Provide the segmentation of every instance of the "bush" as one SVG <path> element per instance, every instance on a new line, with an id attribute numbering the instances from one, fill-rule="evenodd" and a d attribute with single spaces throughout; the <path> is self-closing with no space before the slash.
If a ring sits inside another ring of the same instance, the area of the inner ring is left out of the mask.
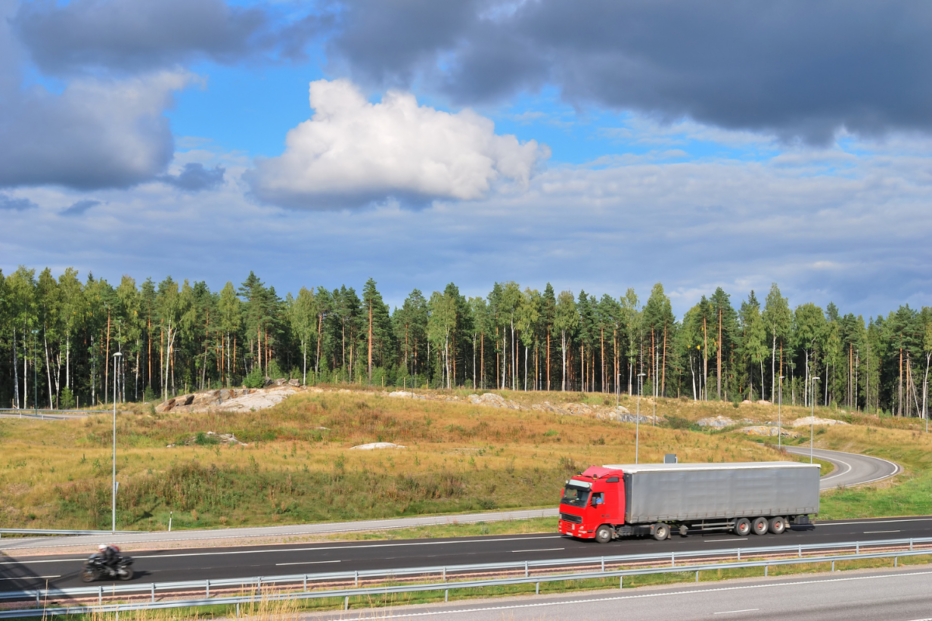
<path id="1" fill-rule="evenodd" d="M 157 397 L 153 390 L 151 386 L 146 386 L 144 393 L 144 401 L 149 402 L 157 401 Z"/>
<path id="2" fill-rule="evenodd" d="M 256 367 L 244 379 L 244 386 L 247 388 L 262 388 L 265 384 L 265 378 L 260 368 Z"/>
<path id="3" fill-rule="evenodd" d="M 75 407 L 75 398 L 73 393 L 70 388 L 66 387 L 60 393 L 59 407 L 63 409 L 70 409 Z"/>

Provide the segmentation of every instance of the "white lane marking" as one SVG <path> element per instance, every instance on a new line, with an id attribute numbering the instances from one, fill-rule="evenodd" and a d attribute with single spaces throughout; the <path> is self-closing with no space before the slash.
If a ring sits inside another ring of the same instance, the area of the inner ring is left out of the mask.
<path id="1" fill-rule="evenodd" d="M 346 546 L 310 547 L 286 549 L 271 549 L 236 551 L 206 552 L 192 553 L 144 555 L 133 556 L 137 559 L 152 559 L 209 556 L 240 555 L 266 553 L 309 552 L 324 550 L 344 550 L 400 547 L 433 546 L 449 544 L 472 544 L 490 542 L 524 541 L 548 539 L 562 539 L 562 535 L 551 535 L 547 536 L 503 538 L 492 539 L 416 542 Z M 41 561 L 23 561 L 0 563 L 0 565 L 23 564 L 21 565 L 41 563 L 73 561 L 81 561 L 86 559 L 60 559 Z"/>
<path id="2" fill-rule="evenodd" d="M 547 607 L 651 598 L 689 595 L 699 593 L 714 593 L 758 589 L 771 589 L 804 585 L 892 578 L 900 579 L 905 576 L 927 576 L 932 575 L 932 570 L 923 572 L 895 573 L 867 576 L 859 576 L 817 580 L 812 580 L 712 588 L 704 588 L 670 592 L 645 593 L 634 595 L 533 603 L 495 606 L 480 608 L 440 610 L 436 611 L 389 613 L 384 615 L 380 614 L 379 619 L 391 619 L 436 616 L 449 616 L 456 614 L 523 609 Z M 928 619 L 914 621 L 932 621 Z"/>
<path id="3" fill-rule="evenodd" d="M 715 612 L 713 613 L 714 615 L 725 614 L 731 614 L 748 612 L 757 611 L 761 609 L 741 609 L 743 610 L 723 611 L 719 612 Z"/>
<path id="4" fill-rule="evenodd" d="M 32 576 L 17 578 L 0 578 L 0 581 L 7 581 L 26 580 L 47 579 L 58 578 L 62 577 L 59 575 L 50 575 L 48 576 Z"/>
<path id="5" fill-rule="evenodd" d="M 340 560 L 326 560 L 322 561 L 317 561 L 299 562 L 281 563 L 277 563 L 276 566 L 281 566 L 304 565 L 319 564 L 336 563 L 340 563 Z"/>
<path id="6" fill-rule="evenodd" d="M 842 464 L 848 468 L 846 470 L 842 471 L 835 472 L 827 476 L 820 479 L 820 483 L 824 483 L 824 482 L 836 477 L 846 474 L 852 470 L 852 466 L 850 464 L 839 459 L 840 460 L 831 459 L 833 460 L 827 460 L 833 462 Z"/>
<path id="7" fill-rule="evenodd" d="M 899 530 L 883 530 L 879 531 L 864 531 L 864 534 L 872 534 L 891 533 L 895 533 L 902 532 Z"/>
<path id="8" fill-rule="evenodd" d="M 538 549 L 516 550 L 512 550 L 512 553 L 533 552 L 539 552 L 560 551 L 566 548 L 549 548 L 547 549 Z"/>

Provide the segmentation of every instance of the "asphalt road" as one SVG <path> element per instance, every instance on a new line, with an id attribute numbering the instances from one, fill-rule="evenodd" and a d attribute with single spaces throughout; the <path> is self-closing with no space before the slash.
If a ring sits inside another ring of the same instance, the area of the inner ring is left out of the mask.
<path id="1" fill-rule="evenodd" d="M 354 542 L 171 550 L 134 554 L 137 577 L 133 579 L 141 583 L 283 575 L 340 571 L 554 559 L 598 557 L 603 555 L 640 554 L 741 548 L 745 550 L 767 546 L 932 537 L 932 516 L 912 518 L 898 518 L 821 522 L 814 528 L 789 530 L 781 535 L 739 537 L 723 533 L 694 534 L 661 542 L 649 538 L 618 540 L 605 545 L 547 534 L 426 540 Z M 15 591 L 45 586 L 70 587 L 81 586 L 78 575 L 84 556 L 64 555 L 55 557 L 7 557 L 0 559 L 0 591 Z"/>
<path id="2" fill-rule="evenodd" d="M 903 569 L 893 571 L 810 576 L 788 579 L 752 580 L 686 585 L 656 589 L 643 588 L 629 591 L 604 591 L 558 596 L 537 596 L 365 611 L 306 615 L 307 620 L 392 619 L 448 618 L 457 621 L 485 621 L 489 619 L 507 619 L 513 621 L 584 620 L 591 621 L 668 621 L 673 618 L 679 621 L 787 621 L 908 621 L 929 620 L 932 609 L 932 570 Z"/>
<path id="3" fill-rule="evenodd" d="M 818 528 L 794 529 L 781 535 L 743 538 L 723 533 L 695 534 L 662 542 L 651 539 L 620 540 L 604 545 L 548 534 L 398 541 L 386 541 L 196 548 L 151 551 L 134 554 L 137 576 L 134 580 L 146 583 L 214 579 L 428 566 L 485 563 L 679 551 L 709 550 L 738 547 L 744 549 L 773 545 L 829 543 L 924 537 L 932 537 L 932 517 L 819 522 Z M 16 591 L 49 585 L 63 588 L 80 586 L 78 572 L 84 557 L 74 554 L 41 557 L 17 556 L 15 550 L 6 549 L 8 556 L 0 558 L 0 591 Z M 819 450 L 819 457 L 836 463 L 836 470 L 826 478 L 829 487 L 861 478 L 865 482 L 882 475 L 892 475 L 898 467 L 890 462 L 862 456 Z M 88 543 L 88 554 L 94 551 L 98 537 Z"/>
<path id="4" fill-rule="evenodd" d="M 831 473 L 821 479 L 820 489 L 825 490 L 840 487 L 846 487 L 877 482 L 894 476 L 902 470 L 899 465 L 883 459 L 868 456 L 821 449 L 813 449 L 812 453 L 815 458 L 833 463 L 834 469 Z M 786 450 L 796 455 L 808 457 L 810 453 L 809 447 L 791 447 Z"/>

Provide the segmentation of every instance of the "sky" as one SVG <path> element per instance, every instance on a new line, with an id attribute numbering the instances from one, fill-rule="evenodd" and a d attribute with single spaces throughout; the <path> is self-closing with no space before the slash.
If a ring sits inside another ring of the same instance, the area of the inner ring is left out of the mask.
<path id="1" fill-rule="evenodd" d="M 204 280 L 214 290 L 253 271 L 281 294 L 304 287 L 357 287 L 374 277 L 387 302 L 397 306 L 415 286 L 428 294 L 453 281 L 464 295 L 486 295 L 495 281 L 617 296 L 634 287 L 643 302 L 660 281 L 679 315 L 721 285 L 737 305 L 754 289 L 762 299 L 775 281 L 793 306 L 810 302 L 868 316 L 932 303 L 932 36 L 932 4 L 919 2 L 798 1 L 697 3 L 665 1 L 326 0 L 321 2 L 192 0 L 0 0 L 0 269 L 9 274 L 20 265 L 61 273 L 68 266 L 116 282 L 123 276 Z"/>

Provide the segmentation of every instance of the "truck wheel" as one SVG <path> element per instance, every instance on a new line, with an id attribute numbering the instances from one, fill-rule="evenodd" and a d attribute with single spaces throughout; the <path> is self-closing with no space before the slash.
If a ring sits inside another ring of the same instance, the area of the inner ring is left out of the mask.
<path id="1" fill-rule="evenodd" d="M 752 524 L 752 528 L 753 532 L 757 535 L 764 535 L 768 532 L 769 526 L 769 520 L 765 517 L 758 517 L 753 520 Z"/>
<path id="2" fill-rule="evenodd" d="M 666 539 L 670 536 L 670 530 L 667 524 L 659 523 L 655 524 L 654 531 L 654 538 L 659 541 L 662 541 Z"/>
<path id="3" fill-rule="evenodd" d="M 777 535 L 781 534 L 785 531 L 787 524 L 785 518 L 777 516 L 770 519 L 769 524 L 769 531 L 773 534 Z"/>
<path id="4" fill-rule="evenodd" d="M 746 536 L 750 533 L 751 529 L 751 522 L 746 518 L 740 518 L 735 522 L 734 529 L 735 534 L 742 537 Z"/>
<path id="5" fill-rule="evenodd" d="M 606 543 L 612 540 L 612 529 L 606 525 L 601 525 L 596 531 L 595 538 L 596 542 L 601 543 Z"/>

